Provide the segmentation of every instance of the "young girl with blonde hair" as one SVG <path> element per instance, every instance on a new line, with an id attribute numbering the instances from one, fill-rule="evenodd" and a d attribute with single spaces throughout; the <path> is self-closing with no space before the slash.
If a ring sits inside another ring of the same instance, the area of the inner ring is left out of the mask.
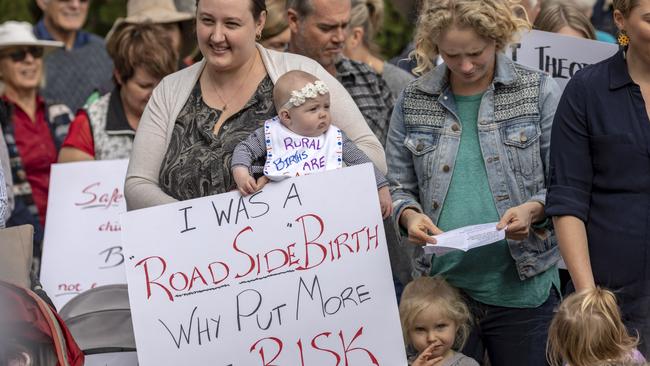
<path id="1" fill-rule="evenodd" d="M 404 339 L 409 355 L 409 366 L 478 366 L 475 360 L 458 352 L 463 346 L 470 332 L 470 313 L 459 292 L 440 277 L 420 277 L 409 283 L 404 290 L 402 295 L 399 309 Z"/>
<path id="2" fill-rule="evenodd" d="M 620 313 L 615 296 L 612 292 L 601 288 L 594 288 L 570 295 L 561 304 L 550 326 L 547 347 L 547 358 L 552 366 L 565 364 L 569 366 L 630 365 L 645 365 L 645 359 L 637 349 L 638 339 L 629 335 L 621 319 Z"/>

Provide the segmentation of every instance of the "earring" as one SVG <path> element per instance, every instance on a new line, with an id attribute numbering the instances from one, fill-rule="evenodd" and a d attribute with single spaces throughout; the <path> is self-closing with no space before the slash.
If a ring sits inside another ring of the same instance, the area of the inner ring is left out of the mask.
<path id="1" fill-rule="evenodd" d="M 629 37 L 624 30 L 621 30 L 618 35 L 617 42 L 618 40 L 619 45 L 624 47 L 629 45 L 630 41 L 630 39 Z"/>
<path id="2" fill-rule="evenodd" d="M 256 33 L 255 39 L 256 41 L 260 41 L 262 37 L 261 33 Z"/>

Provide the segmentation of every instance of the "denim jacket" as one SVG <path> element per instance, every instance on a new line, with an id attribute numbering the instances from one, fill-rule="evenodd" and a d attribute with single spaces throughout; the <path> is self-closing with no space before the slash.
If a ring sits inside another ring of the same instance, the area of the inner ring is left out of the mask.
<path id="1" fill-rule="evenodd" d="M 496 59 L 495 77 L 482 98 L 477 121 L 480 147 L 483 155 L 489 184 L 498 213 L 502 217 L 507 209 L 531 201 L 545 203 L 551 126 L 561 92 L 556 82 L 544 73 L 516 64 L 499 52 Z M 437 223 L 450 184 L 461 135 L 461 125 L 452 91 L 448 81 L 448 68 L 443 64 L 409 84 L 400 97 L 392 115 L 386 149 L 394 208 L 395 226 L 404 209 L 411 208 L 424 213 Z M 532 231 L 528 238 L 522 241 L 508 240 L 510 252 L 522 280 L 543 272 L 556 263 L 559 257 L 556 241 L 547 225 Z M 419 274 L 428 273 L 432 258 L 423 255 L 422 248 L 415 249 L 414 267 Z"/>

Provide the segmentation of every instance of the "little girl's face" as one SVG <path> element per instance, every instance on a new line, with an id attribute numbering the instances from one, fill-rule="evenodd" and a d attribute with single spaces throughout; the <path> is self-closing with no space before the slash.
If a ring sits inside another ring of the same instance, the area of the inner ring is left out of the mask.
<path id="1" fill-rule="evenodd" d="M 300 106 L 291 108 L 289 111 L 290 120 L 285 122 L 285 126 L 292 131 L 300 135 L 310 137 L 316 137 L 325 133 L 328 129 L 331 123 L 330 106 L 330 99 L 329 92 L 323 95 L 319 95 L 314 98 L 307 98 L 305 102 Z"/>
<path id="2" fill-rule="evenodd" d="M 433 345 L 432 358 L 443 356 L 445 357 L 451 354 L 458 327 L 454 321 L 442 315 L 437 306 L 431 305 L 420 312 L 415 319 L 412 327 L 409 333 L 410 342 L 419 353 L 423 352 L 428 347 Z"/>

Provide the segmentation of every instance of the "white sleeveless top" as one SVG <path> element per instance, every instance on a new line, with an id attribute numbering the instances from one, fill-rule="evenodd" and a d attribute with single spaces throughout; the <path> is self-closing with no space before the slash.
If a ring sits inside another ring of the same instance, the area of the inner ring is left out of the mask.
<path id="1" fill-rule="evenodd" d="M 277 116 L 272 119 L 265 121 L 264 128 L 267 153 L 264 174 L 271 180 L 281 180 L 285 178 L 330 170 L 342 168 L 342 148 L 343 142 L 341 130 L 334 126 L 330 126 L 326 133 L 317 137 L 306 137 L 295 133 L 284 127 Z"/>

